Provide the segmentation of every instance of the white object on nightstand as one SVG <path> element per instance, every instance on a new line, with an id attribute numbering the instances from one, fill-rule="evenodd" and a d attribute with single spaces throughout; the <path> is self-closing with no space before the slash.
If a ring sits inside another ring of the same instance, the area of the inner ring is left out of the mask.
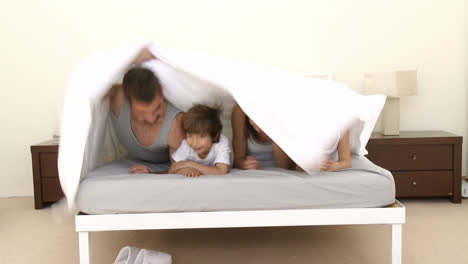
<path id="1" fill-rule="evenodd" d="M 363 93 L 368 95 L 373 94 L 383 94 L 388 97 L 382 112 L 384 127 L 383 135 L 399 135 L 400 129 L 400 96 L 406 96 L 417 95 L 417 70 L 409 70 L 407 71 L 400 71 L 384 73 L 373 73 L 365 74 L 364 77 Z"/>

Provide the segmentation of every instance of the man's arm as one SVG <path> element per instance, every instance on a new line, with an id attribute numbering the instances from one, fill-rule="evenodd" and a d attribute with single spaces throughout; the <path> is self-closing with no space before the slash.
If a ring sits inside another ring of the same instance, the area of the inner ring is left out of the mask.
<path id="1" fill-rule="evenodd" d="M 169 131 L 167 142 L 169 147 L 169 151 L 171 163 L 174 163 L 174 160 L 172 158 L 172 154 L 178 149 L 182 142 L 185 137 L 185 133 L 183 132 L 181 122 L 182 118 L 185 114 L 181 112 L 181 113 L 177 114 L 172 123 L 171 127 Z"/>
<path id="2" fill-rule="evenodd" d="M 112 111 L 115 116 L 119 117 L 121 108 L 123 101 L 124 97 L 123 86 L 119 84 L 114 84 L 116 85 L 113 85 L 104 98 L 105 99 L 109 99 L 110 103 L 110 107 Z"/>
<path id="3" fill-rule="evenodd" d="M 146 48 L 141 49 L 140 51 L 134 59 L 131 64 L 140 64 L 148 60 L 153 59 L 157 59 L 149 50 L 149 49 L 145 47 Z"/>

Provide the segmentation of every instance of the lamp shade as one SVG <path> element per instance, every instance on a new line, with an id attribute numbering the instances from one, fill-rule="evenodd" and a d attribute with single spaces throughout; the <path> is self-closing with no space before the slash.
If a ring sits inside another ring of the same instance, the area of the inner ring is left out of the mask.
<path id="1" fill-rule="evenodd" d="M 397 97 L 406 96 L 417 95 L 417 70 L 409 70 L 407 71 L 400 71 L 384 73 L 372 73 L 364 74 L 363 93 L 367 95 L 376 94 L 383 94 L 390 97 Z"/>

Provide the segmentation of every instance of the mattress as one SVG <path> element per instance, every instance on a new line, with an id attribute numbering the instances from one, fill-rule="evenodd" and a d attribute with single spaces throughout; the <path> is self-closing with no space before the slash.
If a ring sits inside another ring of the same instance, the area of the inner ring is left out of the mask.
<path id="1" fill-rule="evenodd" d="M 375 165 L 363 156 L 352 155 L 352 168 L 336 172 L 322 172 L 312 175 L 300 172 L 275 168 L 270 168 L 263 170 L 244 170 L 232 169 L 227 175 L 204 175 L 193 178 L 171 174 L 130 174 L 128 170 L 131 166 L 142 162 L 124 158 L 113 161 L 98 168 L 87 175 L 80 183 L 77 198 L 77 203 L 81 212 L 92 214 L 170 212 L 232 211 L 243 210 L 311 209 L 316 208 L 357 208 L 380 207 L 395 203 L 395 189 L 393 177 L 389 171 Z M 166 170 L 170 164 L 161 164 L 157 165 L 144 163 L 148 165 L 152 170 Z"/>

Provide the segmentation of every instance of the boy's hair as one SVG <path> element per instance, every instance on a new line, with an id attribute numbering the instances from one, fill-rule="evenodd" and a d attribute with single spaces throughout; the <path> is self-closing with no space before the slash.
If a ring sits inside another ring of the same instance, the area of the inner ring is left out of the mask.
<path id="1" fill-rule="evenodd" d="M 134 99 L 138 101 L 149 103 L 152 102 L 156 95 L 162 95 L 162 91 L 161 86 L 159 80 L 153 72 L 149 69 L 138 66 L 131 68 L 124 76 L 123 81 L 123 86 L 124 94 L 131 103 L 130 99 Z"/>
<path id="2" fill-rule="evenodd" d="M 220 107 L 214 108 L 204 105 L 199 104 L 195 104 L 186 112 L 181 121 L 182 124 L 182 128 L 185 133 L 192 133 L 205 135 L 208 134 L 213 140 L 213 142 L 218 142 L 220 134 L 222 130 L 222 124 L 220 118 L 220 111 L 221 113 Z"/>

